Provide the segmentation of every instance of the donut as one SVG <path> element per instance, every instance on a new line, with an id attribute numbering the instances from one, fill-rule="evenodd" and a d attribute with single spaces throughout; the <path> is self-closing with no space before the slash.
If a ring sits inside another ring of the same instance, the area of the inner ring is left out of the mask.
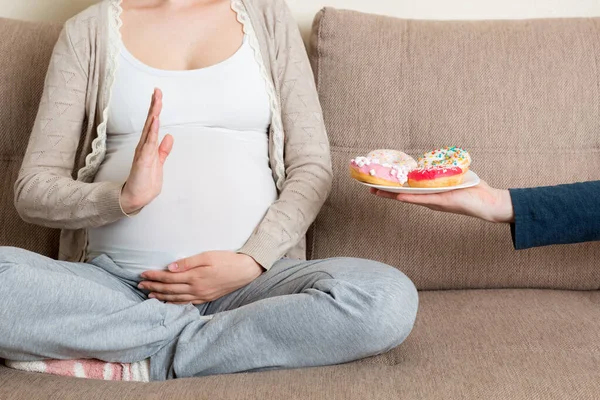
<path id="1" fill-rule="evenodd" d="M 406 154 L 400 151 L 396 150 L 382 149 L 384 150 L 375 150 L 371 152 L 366 157 L 375 160 L 381 164 L 401 165 L 405 165 L 411 169 L 417 168 L 417 162 L 413 158 Z"/>
<path id="2" fill-rule="evenodd" d="M 374 150 L 365 157 L 358 157 L 350 161 L 350 171 L 351 177 L 359 181 L 375 185 L 390 186 L 403 186 L 407 181 L 408 172 L 415 168 L 418 165 L 414 159 L 402 152 L 394 150 Z"/>
<path id="3" fill-rule="evenodd" d="M 460 167 L 465 174 L 468 170 L 471 163 L 471 158 L 468 152 L 460 148 L 454 146 L 435 150 L 426 153 L 418 159 L 418 168 L 422 169 L 432 167 L 436 167 L 440 166 L 447 167 Z"/>
<path id="4" fill-rule="evenodd" d="M 460 185 L 463 181 L 466 171 L 463 171 L 459 166 L 432 166 L 434 167 L 419 168 L 409 172 L 407 177 L 409 186 L 415 188 L 433 188 L 446 187 Z"/>

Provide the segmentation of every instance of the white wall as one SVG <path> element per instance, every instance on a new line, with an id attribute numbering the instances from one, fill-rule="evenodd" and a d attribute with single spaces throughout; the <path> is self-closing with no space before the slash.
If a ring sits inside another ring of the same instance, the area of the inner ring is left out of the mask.
<path id="1" fill-rule="evenodd" d="M 312 20 L 316 12 L 324 6 L 329 6 L 366 12 L 396 16 L 404 18 L 425 19 L 507 19 L 530 18 L 561 17 L 600 16 L 600 0 L 288 0 L 305 34 L 310 28 Z"/>
<path id="2" fill-rule="evenodd" d="M 430 19 L 502 19 L 525 18 L 583 16 L 600 16 L 600 0 L 287 0 L 294 11 L 303 31 L 308 31 L 315 13 L 324 6 L 358 10 L 368 12 L 398 16 L 407 18 Z M 62 21 L 98 0 L 0 0 L 0 17 L 7 17 L 32 20 Z"/>

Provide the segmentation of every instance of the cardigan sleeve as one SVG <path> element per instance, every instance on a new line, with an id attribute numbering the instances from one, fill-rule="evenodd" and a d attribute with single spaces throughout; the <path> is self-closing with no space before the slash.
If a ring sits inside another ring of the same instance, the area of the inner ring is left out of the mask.
<path id="1" fill-rule="evenodd" d="M 87 24 L 80 23 L 76 17 L 65 24 L 53 51 L 37 116 L 15 186 L 15 206 L 21 218 L 27 222 L 53 228 L 76 229 L 105 225 L 125 216 L 120 206 L 120 196 L 122 183 L 85 183 L 74 180 L 72 176 L 76 154 L 86 116 L 86 103 L 88 80 L 88 64 L 90 58 L 80 46 L 78 52 L 73 44 L 89 42 L 90 31 Z M 87 55 L 87 61 L 81 54 Z"/>
<path id="2" fill-rule="evenodd" d="M 273 73 L 277 80 L 276 86 L 280 88 L 283 128 L 285 137 L 284 152 L 286 179 L 278 199 L 268 210 L 264 218 L 247 242 L 239 252 L 250 255 L 267 270 L 302 239 L 313 222 L 329 194 L 332 182 L 331 158 L 329 145 L 313 74 L 299 29 L 284 1 L 275 1 L 274 36 L 277 55 Z"/>
<path id="3" fill-rule="evenodd" d="M 514 245 L 517 250 L 556 244 L 566 244 L 600 240 L 600 181 L 592 181 L 551 187 L 543 187 L 523 189 L 510 189 L 511 197 L 515 215 L 515 222 L 510 226 Z"/>

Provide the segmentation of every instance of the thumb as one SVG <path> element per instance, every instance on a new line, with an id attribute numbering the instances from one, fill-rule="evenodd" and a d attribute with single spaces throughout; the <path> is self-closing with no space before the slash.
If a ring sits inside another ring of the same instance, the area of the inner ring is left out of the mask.
<path id="1" fill-rule="evenodd" d="M 208 265 L 207 256 L 203 253 L 197 255 L 182 259 L 179 260 L 173 263 L 168 266 L 168 270 L 172 272 L 185 272 L 195 268 Z"/>
<path id="2" fill-rule="evenodd" d="M 164 164 L 167 158 L 170 154 L 172 150 L 174 142 L 174 137 L 169 134 L 167 134 L 163 139 L 159 147 L 158 154 L 159 152 L 159 159 L 161 164 Z"/>

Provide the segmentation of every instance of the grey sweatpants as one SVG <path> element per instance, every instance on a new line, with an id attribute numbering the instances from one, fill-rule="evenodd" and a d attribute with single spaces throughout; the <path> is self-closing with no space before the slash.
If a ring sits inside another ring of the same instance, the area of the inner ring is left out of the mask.
<path id="1" fill-rule="evenodd" d="M 147 297 L 147 293 L 136 288 L 140 278 L 122 269 L 106 256 L 98 257 L 89 264 L 60 262 L 21 249 L 0 247 L 0 358 L 18 361 L 94 358 L 110 362 L 133 362 L 151 358 L 151 380 L 284 368 L 308 367 L 343 363 L 384 352 L 402 343 L 413 328 L 418 304 L 417 292 L 411 281 L 397 269 L 372 261 L 344 258 L 304 262 L 283 259 L 249 285 L 220 299 L 200 306 L 167 304 Z"/>

